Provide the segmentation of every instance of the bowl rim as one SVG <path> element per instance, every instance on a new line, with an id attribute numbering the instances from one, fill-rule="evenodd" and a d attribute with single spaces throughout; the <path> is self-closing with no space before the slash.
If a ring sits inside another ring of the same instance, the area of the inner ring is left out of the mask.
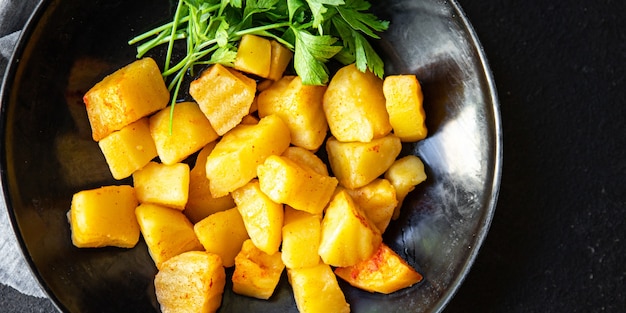
<path id="1" fill-rule="evenodd" d="M 441 312 L 448 304 L 458 291 L 472 268 L 488 234 L 494 217 L 500 190 L 502 172 L 503 154 L 503 140 L 501 114 L 496 83 L 488 61 L 486 53 L 473 26 L 457 0 L 449 0 L 450 6 L 458 13 L 461 23 L 465 28 L 471 41 L 471 45 L 476 48 L 478 57 L 482 67 L 481 73 L 485 75 L 486 83 L 488 90 L 489 100 L 493 114 L 494 138 L 494 151 L 493 180 L 491 186 L 491 196 L 483 218 L 479 224 L 479 231 L 476 236 L 475 245 L 471 247 L 471 250 L 457 277 L 451 281 L 451 286 L 443 296 L 436 307 L 436 312 Z"/>

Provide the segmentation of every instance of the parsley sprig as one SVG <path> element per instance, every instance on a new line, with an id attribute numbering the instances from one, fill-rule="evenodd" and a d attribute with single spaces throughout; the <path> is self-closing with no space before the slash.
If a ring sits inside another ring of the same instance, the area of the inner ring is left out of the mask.
<path id="1" fill-rule="evenodd" d="M 371 4 L 365 0 L 179 0 L 172 21 L 139 35 L 128 42 L 132 45 L 137 44 L 137 58 L 140 58 L 155 47 L 167 44 L 166 60 L 163 69 L 163 76 L 169 81 L 168 90 L 173 91 L 172 104 L 176 101 L 183 79 L 188 73 L 194 76 L 194 66 L 219 63 L 228 66 L 232 66 L 236 56 L 238 42 L 244 34 L 252 34 L 271 38 L 276 40 L 294 52 L 294 67 L 304 84 L 315 85 L 323 85 L 329 81 L 329 71 L 326 65 L 328 60 L 335 59 L 344 64 L 355 63 L 358 69 L 362 71 L 370 70 L 381 78 L 384 73 L 384 65 L 382 60 L 369 43 L 367 38 L 379 39 L 378 33 L 387 29 L 389 23 L 379 19 L 369 11 Z M 185 43 L 186 54 L 179 60 L 173 60 L 174 48 L 177 43 Z"/>

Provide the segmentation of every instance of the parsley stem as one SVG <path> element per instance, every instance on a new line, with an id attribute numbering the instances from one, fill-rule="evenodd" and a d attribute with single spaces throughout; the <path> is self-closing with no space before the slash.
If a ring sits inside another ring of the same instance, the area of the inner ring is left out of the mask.
<path id="1" fill-rule="evenodd" d="M 236 37 L 240 37 L 246 34 L 254 34 L 270 30 L 275 29 L 286 27 L 288 27 L 292 25 L 292 23 L 287 21 L 288 22 L 284 22 L 254 27 L 241 30 L 235 32 L 234 34 Z"/>
<path id="2" fill-rule="evenodd" d="M 183 1 L 179 1 L 175 12 L 174 19 L 175 23 L 173 23 L 171 29 L 170 34 L 176 34 L 177 28 L 179 24 L 180 15 L 181 15 L 183 7 Z M 170 40 L 168 44 L 168 46 L 166 58 L 164 67 L 164 71 L 168 70 L 170 65 L 172 52 L 173 51 L 173 47 L 175 40 Z"/>

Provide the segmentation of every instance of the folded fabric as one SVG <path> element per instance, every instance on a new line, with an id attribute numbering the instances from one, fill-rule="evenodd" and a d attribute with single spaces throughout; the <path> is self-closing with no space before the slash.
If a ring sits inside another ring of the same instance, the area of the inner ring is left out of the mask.
<path id="1" fill-rule="evenodd" d="M 19 291 L 24 294 L 43 298 L 45 296 L 31 272 L 20 250 L 9 221 L 7 212 L 4 201 L 0 201 L 0 251 L 2 251 L 2 257 L 0 257 L 0 283 L 11 287 Z M 36 6 L 41 1 L 37 0 L 0 0 L 0 79 L 4 79 L 5 71 L 19 37 L 21 30 Z"/>

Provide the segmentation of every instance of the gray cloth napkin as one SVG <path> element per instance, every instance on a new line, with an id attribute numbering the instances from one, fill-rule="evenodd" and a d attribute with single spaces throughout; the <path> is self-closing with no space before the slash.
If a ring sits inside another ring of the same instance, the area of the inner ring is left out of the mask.
<path id="1" fill-rule="evenodd" d="M 43 298 L 45 295 L 34 278 L 20 250 L 11 226 L 4 201 L 0 201 L 0 250 L 2 254 L 0 258 L 0 283 L 11 287 L 24 294 Z M 4 78 L 6 68 L 20 35 L 21 30 L 40 0 L 0 0 L 0 80 Z"/>

